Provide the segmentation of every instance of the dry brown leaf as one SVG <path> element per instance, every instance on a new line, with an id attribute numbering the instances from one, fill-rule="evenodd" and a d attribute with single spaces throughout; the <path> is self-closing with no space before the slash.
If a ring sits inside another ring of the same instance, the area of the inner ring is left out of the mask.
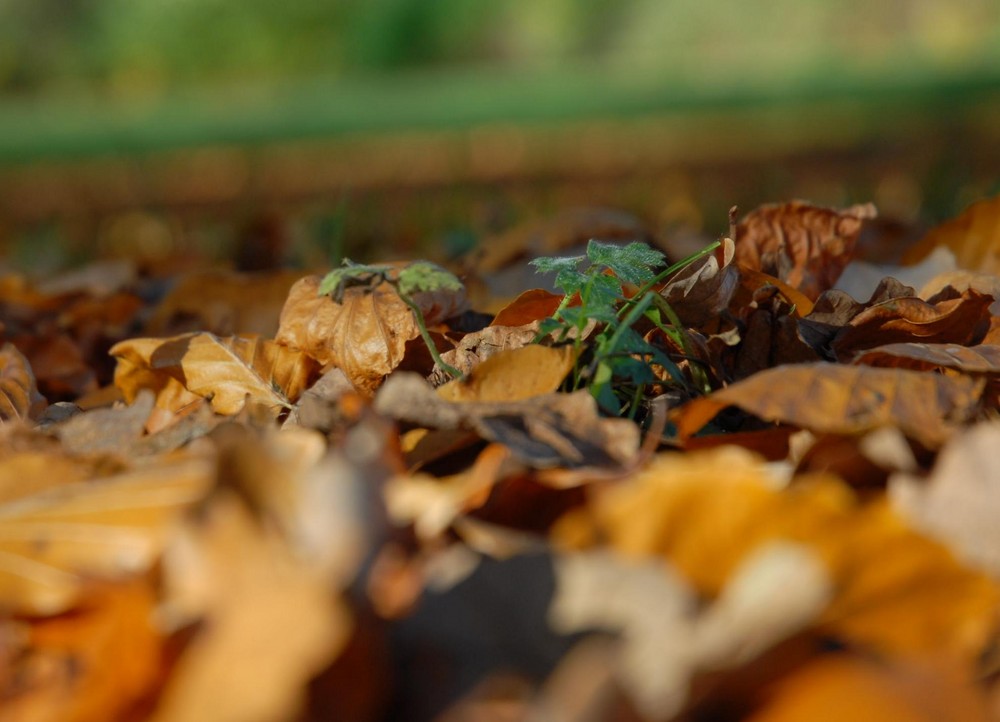
<path id="1" fill-rule="evenodd" d="M 980 345 L 969 347 L 952 344 L 918 343 L 912 342 L 881 345 L 862 352 L 854 357 L 852 363 L 880 367 L 893 367 L 919 370 L 942 369 L 951 369 L 972 374 L 1000 374 L 1000 345 Z"/>
<path id="2" fill-rule="evenodd" d="M 148 419 L 154 407 L 154 394 L 148 390 L 142 390 L 136 397 L 132 405 L 122 408 L 102 408 L 76 414 L 64 421 L 51 427 L 50 431 L 58 437 L 67 451 L 75 454 L 98 453 L 117 453 L 124 456 L 134 451 L 134 445 L 143 434 Z"/>
<path id="3" fill-rule="evenodd" d="M 600 417 L 593 397 L 585 390 L 569 394 L 559 393 L 545 394 L 514 402 L 451 402 L 441 398 L 419 375 L 396 372 L 391 376 L 375 398 L 374 410 L 389 417 L 436 429 L 473 429 L 484 439 L 506 444 L 520 460 L 535 468 L 599 466 L 620 466 L 636 460 L 639 444 L 639 430 L 635 424 L 625 419 Z"/>
<path id="4" fill-rule="evenodd" d="M 574 366 L 575 354 L 571 346 L 552 347 L 530 344 L 519 348 L 498 351 L 476 366 L 467 377 L 449 382 L 437 390 L 438 395 L 445 400 L 457 402 L 513 402 L 556 391 Z"/>
<path id="5" fill-rule="evenodd" d="M 213 720 L 217 722 L 277 722 L 296 718 L 304 703 L 307 683 L 334 658 L 349 636 L 351 624 L 348 611 L 331 588 L 327 573 L 294 554 L 279 536 L 258 525 L 233 493 L 222 493 L 172 541 L 164 560 L 168 604 L 171 613 L 205 622 L 177 662 L 150 722 L 188 722 L 192 720 Z"/>
<path id="6" fill-rule="evenodd" d="M 123 579 L 145 571 L 161 551 L 169 525 L 179 511 L 200 498 L 215 475 L 210 459 L 183 457 L 157 465 L 87 482 L 67 483 L 35 493 L 31 484 L 24 487 L 22 496 L 15 498 L 11 489 L 0 509 L 0 609 L 35 614 L 52 614 L 65 610 L 75 602 L 89 579 Z"/>
<path id="7" fill-rule="evenodd" d="M 155 625 L 155 595 L 148 578 L 139 578 L 120 584 L 100 586 L 91 593 L 84 604 L 72 614 L 32 621 L 26 631 L 25 648 L 18 649 L 11 674 L 0 675 L 0 695 L 4 700 L 0 713 L 1 722 L 83 722 L 124 719 L 154 692 L 160 681 L 164 642 Z"/>
<path id="8" fill-rule="evenodd" d="M 783 204 L 763 205 L 746 216 L 738 223 L 735 240 L 737 262 L 752 269 L 762 271 L 785 281 L 814 301 L 821 292 L 831 288 L 852 257 L 856 241 L 864 221 L 876 217 L 876 210 L 872 204 L 858 205 L 839 211 L 818 207 L 799 201 Z"/>
<path id="9" fill-rule="evenodd" d="M 172 336 L 187 332 L 201 331 L 223 336 L 242 334 L 255 334 L 265 338 L 273 338 L 277 332 L 280 313 L 290 288 L 302 275 L 293 271 L 247 274 L 221 270 L 210 270 L 191 273 L 182 277 L 172 288 L 155 309 L 145 328 L 147 334 L 153 336 Z"/>
<path id="10" fill-rule="evenodd" d="M 979 200 L 958 216 L 932 229 L 921 241 L 910 248 L 903 256 L 903 262 L 910 264 L 919 262 L 941 245 L 953 250 L 958 267 L 1000 276 L 1000 195 L 987 199 Z"/>
<path id="11" fill-rule="evenodd" d="M 157 393 L 158 398 L 178 393 L 175 382 L 179 383 L 186 391 L 211 400 L 213 410 L 221 414 L 236 414 L 243 408 L 247 399 L 277 414 L 291 407 L 301 394 L 318 376 L 319 369 L 314 360 L 302 352 L 274 342 L 240 337 L 219 338 L 207 333 L 183 335 L 168 339 L 137 338 L 116 344 L 109 352 L 119 360 L 114 381 L 129 402 L 146 387 Z M 190 404 L 190 398 L 181 393 L 174 403 Z"/>
<path id="12" fill-rule="evenodd" d="M 529 345 L 538 334 L 538 323 L 533 322 L 522 326 L 489 326 L 479 331 L 466 334 L 455 348 L 441 354 L 443 360 L 464 374 L 468 374 L 482 362 L 500 352 L 519 348 Z M 436 368 L 429 379 L 436 384 L 439 380 L 443 384 L 452 379 L 441 368 Z"/>
<path id="13" fill-rule="evenodd" d="M 14 419 L 35 419 L 44 409 L 46 402 L 38 390 L 30 364 L 14 345 L 8 342 L 0 350 L 0 423 Z"/>
<path id="14" fill-rule="evenodd" d="M 320 280 L 318 276 L 309 276 L 298 281 L 291 289 L 281 314 L 280 326 L 276 339 L 279 343 L 300 349 L 324 365 L 339 367 L 359 390 L 371 394 L 403 359 L 407 342 L 419 338 L 420 332 L 414 314 L 388 283 L 374 289 L 355 287 L 346 289 L 342 303 L 336 303 L 329 295 L 317 296 Z M 420 309 L 428 326 L 433 326 L 463 311 L 466 303 L 464 294 L 451 291 L 416 293 L 412 298 Z"/>
<path id="15" fill-rule="evenodd" d="M 660 292 L 686 326 L 698 327 L 716 318 L 727 307 L 740 282 L 740 274 L 733 262 L 736 247 L 731 239 L 725 238 L 714 253 L 686 267 L 670 279 Z"/>
<path id="16" fill-rule="evenodd" d="M 687 403 L 673 415 L 680 437 L 687 438 L 702 428 L 720 411 L 729 406 L 736 406 L 765 420 L 792 424 L 815 432 L 852 435 L 889 425 L 898 426 L 905 434 L 929 448 L 940 447 L 957 427 L 976 413 L 985 381 L 968 377 L 950 377 L 900 369 L 887 369 L 826 363 L 812 363 L 777 367 L 763 371 L 721 390 Z"/>
<path id="17" fill-rule="evenodd" d="M 849 362 L 858 351 L 886 344 L 916 341 L 935 343 L 966 345 L 977 342 L 985 333 L 990 317 L 989 307 L 994 299 L 969 288 L 960 296 L 932 304 L 915 297 L 896 298 L 870 306 L 857 314 L 833 338 L 831 348 L 839 360 Z"/>
<path id="18" fill-rule="evenodd" d="M 555 528 L 553 536 L 563 544 L 586 547 L 604 539 L 616 551 L 630 557 L 660 556 L 669 561 L 704 597 L 717 598 L 750 553 L 768 543 L 789 541 L 804 545 L 822 558 L 833 584 L 834 596 L 814 624 L 827 635 L 890 653 L 953 653 L 969 664 L 978 657 L 996 630 L 995 608 L 1000 592 L 990 580 L 960 565 L 945 547 L 910 530 L 884 502 L 860 505 L 848 488 L 834 477 L 814 477 L 777 491 L 763 461 L 736 447 L 722 447 L 713 451 L 662 455 L 635 477 L 599 493 L 589 508 L 570 512 Z"/>
<path id="19" fill-rule="evenodd" d="M 50 401 L 74 399 L 97 389 L 97 379 L 94 371 L 89 365 L 80 347 L 71 337 L 64 333 L 54 333 L 46 335 L 18 335 L 11 340 L 29 361 L 40 391 Z"/>

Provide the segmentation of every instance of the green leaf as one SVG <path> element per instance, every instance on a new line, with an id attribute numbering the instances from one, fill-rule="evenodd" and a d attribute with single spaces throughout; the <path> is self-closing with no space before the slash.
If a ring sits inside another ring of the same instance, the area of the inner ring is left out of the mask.
<path id="1" fill-rule="evenodd" d="M 383 280 L 390 267 L 385 265 L 377 265 L 357 264 L 344 258 L 342 267 L 331 270 L 322 280 L 318 289 L 318 296 L 331 294 L 336 302 L 342 302 L 344 290 L 349 286 L 362 285 L 375 285 Z"/>
<path id="2" fill-rule="evenodd" d="M 587 256 L 594 265 L 602 265 L 610 269 L 621 279 L 634 285 L 641 285 L 655 277 L 654 269 L 664 263 L 665 257 L 663 253 L 642 242 L 633 242 L 623 246 L 590 240 L 587 249 Z"/>
<path id="3" fill-rule="evenodd" d="M 462 282 L 452 273 L 428 261 L 416 261 L 400 270 L 396 284 L 397 289 L 400 294 L 410 296 L 418 292 L 430 292 L 444 290 L 460 291 L 464 288 Z"/>

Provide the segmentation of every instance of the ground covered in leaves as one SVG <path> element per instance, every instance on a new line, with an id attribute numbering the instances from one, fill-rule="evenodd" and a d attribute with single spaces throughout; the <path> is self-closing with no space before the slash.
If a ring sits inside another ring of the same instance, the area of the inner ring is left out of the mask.
<path id="1" fill-rule="evenodd" d="M 864 263 L 857 241 L 878 214 L 871 204 L 833 211 L 794 201 L 732 216 L 727 237 L 686 259 L 673 258 L 591 215 L 576 224 L 580 248 L 490 248 L 450 270 L 418 261 L 338 267 L 331 273 L 196 271 L 173 275 L 110 260 L 50 279 L 0 276 L 0 720 L 121 720 L 257 722 L 292 720 L 843 720 L 1000 720 L 1000 421 L 997 417 L 1000 368 L 1000 198 L 993 198 L 932 231 L 893 267 Z M 498 291 L 512 276 L 548 287 Z"/>

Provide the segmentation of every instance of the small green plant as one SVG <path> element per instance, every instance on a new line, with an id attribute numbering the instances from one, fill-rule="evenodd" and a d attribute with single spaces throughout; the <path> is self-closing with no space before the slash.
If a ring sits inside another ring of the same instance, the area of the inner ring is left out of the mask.
<path id="1" fill-rule="evenodd" d="M 347 288 L 360 286 L 372 289 L 384 283 L 391 285 L 399 297 L 410 309 L 413 314 L 422 338 L 436 364 L 453 378 L 461 378 L 462 372 L 443 361 L 430 335 L 422 312 L 412 295 L 419 292 L 430 292 L 442 290 L 461 291 L 464 285 L 455 275 L 429 261 L 415 261 L 401 268 L 387 264 L 358 264 L 344 258 L 342 266 L 329 272 L 322 280 L 318 289 L 319 295 L 330 294 L 335 302 L 342 303 L 344 294 Z"/>
<path id="2" fill-rule="evenodd" d="M 689 350 L 689 342 L 674 311 L 654 287 L 684 267 L 715 250 L 716 243 L 658 272 L 665 260 L 663 253 L 641 242 L 634 242 L 623 246 L 590 240 L 584 256 L 538 258 L 531 262 L 540 273 L 556 273 L 555 285 L 566 295 L 553 315 L 542 322 L 538 338 L 554 333 L 557 341 L 571 341 L 575 346 L 578 360 L 569 383 L 572 389 L 587 387 L 604 411 L 634 418 L 643 402 L 646 387 L 658 381 L 650 364 L 660 365 L 680 384 L 686 383 L 682 372 L 664 352 L 644 340 L 635 327 L 642 319 L 646 319 L 676 342 L 679 347 Z M 628 298 L 623 289 L 623 281 L 638 289 Z M 586 330 L 595 321 L 596 333 L 585 339 Z"/>

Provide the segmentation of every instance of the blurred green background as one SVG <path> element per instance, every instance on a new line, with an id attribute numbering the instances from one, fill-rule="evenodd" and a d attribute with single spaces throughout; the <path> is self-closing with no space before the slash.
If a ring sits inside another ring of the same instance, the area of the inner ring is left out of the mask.
<path id="1" fill-rule="evenodd" d="M 656 231 L 716 234 L 725 230 L 725 208 L 799 196 L 834 205 L 873 198 L 890 218 L 921 225 L 951 214 L 976 197 L 1000 190 L 1000 4 L 993 0 L 954 0 L 705 2 L 701 0 L 340 0 L 0 0 L 0 237 L 10 264 L 27 260 L 54 265 L 91 252 L 125 252 L 137 233 L 161 238 L 146 249 L 231 248 L 248 229 L 270 224 L 292 239 L 290 254 L 303 263 L 341 252 L 455 250 L 528 217 L 571 205 L 611 205 L 635 212 Z"/>

